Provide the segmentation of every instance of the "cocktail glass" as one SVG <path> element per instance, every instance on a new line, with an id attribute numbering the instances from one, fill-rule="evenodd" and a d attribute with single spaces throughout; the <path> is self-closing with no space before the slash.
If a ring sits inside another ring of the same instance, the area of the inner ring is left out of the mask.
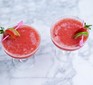
<path id="1" fill-rule="evenodd" d="M 5 53 L 9 55 L 11 58 L 12 56 L 12 59 L 14 66 L 21 68 L 21 67 L 24 68 L 24 64 L 27 65 L 26 63 L 29 63 L 31 67 L 34 63 L 34 55 L 38 49 L 40 44 L 40 36 L 37 30 L 36 30 L 32 27 L 28 25 L 21 25 L 23 26 L 19 26 L 18 29 L 16 29 L 20 35 L 21 36 L 17 36 L 16 38 L 11 37 L 11 36 L 6 34 L 6 33 L 3 34 L 2 39 L 2 48 L 4 49 Z M 4 39 L 7 35 L 8 37 L 5 39 Z M 16 26 L 15 26 L 12 28 L 16 28 Z M 22 66 L 19 66 L 20 65 Z"/>
<path id="2" fill-rule="evenodd" d="M 72 62 L 72 57 L 71 52 L 80 49 L 84 44 L 88 37 L 89 36 L 86 36 L 82 34 L 77 38 L 75 38 L 77 33 L 82 32 L 83 32 L 82 29 L 86 29 L 84 27 L 84 21 L 83 21 L 77 17 L 63 17 L 62 19 L 58 20 L 58 22 L 52 26 L 51 31 L 50 29 L 51 39 L 55 46 L 59 47 L 57 48 L 55 48 L 55 55 L 56 57 L 54 59 L 54 66 L 51 67 L 48 73 L 48 77 L 49 76 L 54 78 L 54 82 L 53 80 L 52 83 L 55 82 L 57 83 L 55 85 L 59 83 L 63 80 L 67 80 L 68 82 L 68 78 L 70 81 L 71 79 L 75 74 L 75 72 L 74 68 L 71 68 L 72 65 L 73 67 Z M 85 32 L 89 33 L 87 29 Z M 56 70 L 54 73 L 53 70 L 54 70 L 56 69 Z M 62 79 L 61 80 L 61 81 L 58 80 Z M 73 56 L 75 56 L 74 54 Z M 60 49 L 62 50 L 59 50 Z M 58 79 L 55 79 L 56 78 Z"/>

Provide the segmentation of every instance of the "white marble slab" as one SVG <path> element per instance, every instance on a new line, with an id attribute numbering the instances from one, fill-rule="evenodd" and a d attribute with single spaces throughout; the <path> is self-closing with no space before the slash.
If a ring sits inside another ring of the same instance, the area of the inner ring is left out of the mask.
<path id="1" fill-rule="evenodd" d="M 90 34 L 89 39 L 85 45 L 84 46 L 84 47 L 77 51 L 73 52 L 69 55 L 69 57 L 64 53 L 66 52 L 61 51 L 55 46 L 53 44 L 50 38 L 50 29 L 54 23 L 64 15 L 77 16 L 84 20 L 85 21 L 90 24 L 93 24 L 93 18 L 92 20 L 93 14 L 93 9 L 92 5 L 93 1 L 91 0 L 9 0 L 0 0 L 0 26 L 8 27 L 13 26 L 20 21 L 23 20 L 25 24 L 31 25 L 32 26 L 38 30 L 41 36 L 41 43 L 40 47 L 38 51 L 34 56 L 30 58 L 25 62 L 22 63 L 18 65 L 17 63 L 12 62 L 12 58 L 5 54 L 1 47 L 1 42 L 0 45 L 0 85 L 93 85 L 93 47 L 92 49 L 93 43 L 93 36 L 92 38 L 93 30 L 93 26 Z M 60 57 L 61 55 L 61 59 Z M 32 64 L 33 62 L 33 66 Z"/>

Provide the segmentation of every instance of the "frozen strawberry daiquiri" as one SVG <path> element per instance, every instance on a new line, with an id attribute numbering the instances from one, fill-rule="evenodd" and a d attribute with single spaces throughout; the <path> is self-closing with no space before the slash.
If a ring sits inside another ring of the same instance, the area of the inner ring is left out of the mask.
<path id="1" fill-rule="evenodd" d="M 14 58 L 21 59 L 27 58 L 34 54 L 37 50 L 39 46 L 40 42 L 40 37 L 37 31 L 32 27 L 25 25 L 21 25 L 23 26 L 19 26 L 18 29 L 15 30 L 15 26 L 14 28 L 10 28 L 6 30 L 5 31 L 3 34 L 2 43 L 4 51 L 9 55 Z M 3 38 L 8 37 L 5 39 Z"/>
<path id="2" fill-rule="evenodd" d="M 80 19 L 76 18 L 64 18 L 59 21 L 52 27 L 51 32 L 51 37 L 54 44 L 61 49 L 69 51 L 71 51 L 81 48 L 87 39 L 89 35 L 89 31 L 87 30 L 89 30 L 91 25 L 86 25 L 86 23 L 82 22 Z"/>

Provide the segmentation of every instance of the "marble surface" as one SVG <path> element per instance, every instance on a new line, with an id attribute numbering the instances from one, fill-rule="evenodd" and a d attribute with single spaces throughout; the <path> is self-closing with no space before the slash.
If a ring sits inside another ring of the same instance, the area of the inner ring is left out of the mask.
<path id="1" fill-rule="evenodd" d="M 80 49 L 71 53 L 62 51 L 57 48 L 52 42 L 50 38 L 50 29 L 55 22 L 63 16 L 75 16 L 79 17 L 85 21 L 90 24 L 93 24 L 93 18 L 92 20 L 93 14 L 93 8 L 92 6 L 93 0 L 0 0 L 0 26 L 2 26 L 6 28 L 9 27 L 13 26 L 19 22 L 19 21 L 23 20 L 25 24 L 31 25 L 32 26 L 38 30 L 41 36 L 41 44 L 39 49 L 36 54 L 32 57 L 20 63 L 16 62 L 18 61 L 11 58 L 11 57 L 5 54 L 1 46 L 1 42 L 0 45 L 0 85 L 93 85 L 93 47 L 92 49 L 93 43 L 92 44 L 93 39 L 92 35 L 93 33 L 93 26 L 92 29 L 91 29 L 89 38 L 85 45 Z"/>

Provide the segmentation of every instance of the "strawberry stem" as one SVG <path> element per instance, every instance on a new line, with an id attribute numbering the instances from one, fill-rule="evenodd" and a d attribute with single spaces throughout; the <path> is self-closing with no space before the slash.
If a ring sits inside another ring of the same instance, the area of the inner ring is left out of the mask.
<path id="1" fill-rule="evenodd" d="M 91 28 L 89 28 L 93 25 L 87 25 L 85 22 L 84 24 L 84 28 L 91 30 Z"/>
<path id="2" fill-rule="evenodd" d="M 0 34 L 3 34 L 4 32 L 4 27 L 0 27 Z"/>

